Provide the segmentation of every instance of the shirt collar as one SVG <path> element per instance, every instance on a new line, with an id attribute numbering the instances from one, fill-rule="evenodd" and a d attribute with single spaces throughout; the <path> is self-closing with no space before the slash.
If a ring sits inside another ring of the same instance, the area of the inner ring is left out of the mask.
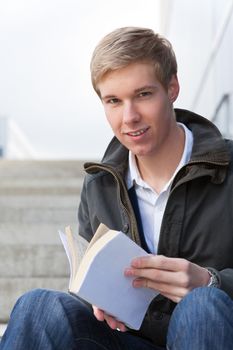
<path id="1" fill-rule="evenodd" d="M 190 159 L 193 145 L 193 135 L 190 129 L 189 129 L 182 123 L 177 123 L 182 127 L 183 127 L 185 134 L 185 143 L 183 153 L 180 161 L 176 169 L 171 178 L 167 183 L 164 188 L 163 191 L 167 190 L 180 168 L 187 164 Z M 130 151 L 129 152 L 128 161 L 129 167 L 128 165 L 128 170 L 126 176 L 126 182 L 128 190 L 131 187 L 135 184 L 142 187 L 146 188 L 150 188 L 150 186 L 142 179 L 137 166 L 136 159 L 135 155 Z"/>

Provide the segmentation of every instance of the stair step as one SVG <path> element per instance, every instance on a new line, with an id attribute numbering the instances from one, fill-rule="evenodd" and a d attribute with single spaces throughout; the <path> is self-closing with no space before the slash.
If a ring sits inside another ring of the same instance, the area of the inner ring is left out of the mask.
<path id="1" fill-rule="evenodd" d="M 55 196 L 58 195 L 77 195 L 81 194 L 79 189 L 82 182 L 83 181 L 79 182 L 81 183 L 77 182 L 76 186 L 69 186 L 66 184 L 60 186 L 60 187 L 56 186 L 52 187 L 53 186 L 47 186 L 34 187 L 29 185 L 31 184 L 28 184 L 27 188 L 23 187 L 17 187 L 15 188 L 11 185 L 4 187 L 0 187 L 0 195 L 33 195 L 49 195 L 47 194 Z"/>
<path id="2" fill-rule="evenodd" d="M 7 323 L 13 306 L 18 298 L 24 293 L 35 288 L 43 288 L 67 291 L 69 278 L 69 264 L 57 230 L 64 230 L 65 226 L 70 225 L 74 233 L 78 233 L 77 212 L 84 175 L 83 162 L 75 160 L 61 161 L 29 161 L 0 160 L 0 243 L 1 247 L 0 254 L 0 323 Z M 85 250 L 86 243 L 81 239 L 80 246 L 81 251 Z"/>
<path id="3" fill-rule="evenodd" d="M 45 207 L 50 208 L 73 208 L 78 207 L 79 198 L 79 194 L 77 190 L 68 195 L 67 193 L 63 195 L 59 194 L 53 195 L 46 193 L 43 195 L 39 194 L 35 195 L 35 194 L 22 195 L 16 194 L 6 195 L 0 194 L 0 208 L 5 207 L 9 209 L 14 208 L 41 208 Z"/>
<path id="4" fill-rule="evenodd" d="M 3 335 L 7 327 L 7 324 L 5 323 L 1 323 L 0 326 L 0 341 L 1 339 L 1 338 Z"/>
<path id="5" fill-rule="evenodd" d="M 73 222 L 77 215 L 77 209 L 75 208 L 69 209 L 71 208 L 46 208 L 46 206 L 43 208 L 11 208 L 9 211 L 9 208 L 1 208 L 0 217 L 0 222 L 25 223 L 44 223 L 48 222 L 59 223 L 66 223 Z"/>
<path id="6" fill-rule="evenodd" d="M 54 278 L 48 277 L 50 278 L 0 278 L 0 304 L 1 308 L 0 317 L 0 323 L 7 323 L 9 319 L 10 312 L 18 298 L 27 291 L 38 288 L 42 288 L 55 290 L 66 291 L 68 290 L 68 285 L 69 281 L 68 278 Z"/>
<path id="7" fill-rule="evenodd" d="M 82 178 L 84 174 L 83 165 L 84 161 L 74 160 L 12 160 L 8 160 L 0 159 L 0 177 L 1 181 L 7 179 L 15 177 L 16 179 L 21 177 L 25 179 L 42 178 L 48 179 L 51 178 L 65 178 L 63 179 L 72 178 Z"/>
<path id="8" fill-rule="evenodd" d="M 76 216 L 73 219 L 73 221 L 61 223 L 60 224 L 52 222 L 53 223 L 25 223 L 1 222 L 0 225 L 0 245 L 13 245 L 17 244 L 26 245 L 26 244 L 33 245 L 37 245 L 44 244 L 48 245 L 51 244 L 55 244 L 60 245 L 61 243 L 58 232 L 58 230 L 64 231 L 66 225 L 70 225 L 74 233 L 78 232 Z"/>
<path id="9" fill-rule="evenodd" d="M 37 278 L 38 277 L 65 277 L 69 275 L 69 264 L 63 247 L 60 243 L 60 245 L 1 245 L 0 256 L 0 261 L 4 262 L 4 264 L 0 264 L 0 276 L 5 278 L 10 277 L 20 277 L 24 278 L 29 277 Z"/>

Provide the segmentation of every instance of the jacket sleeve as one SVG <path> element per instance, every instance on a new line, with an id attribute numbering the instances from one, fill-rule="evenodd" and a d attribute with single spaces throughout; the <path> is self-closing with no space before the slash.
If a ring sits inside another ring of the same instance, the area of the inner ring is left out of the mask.
<path id="1" fill-rule="evenodd" d="M 221 271 L 219 271 L 219 274 L 221 283 L 220 288 L 224 291 L 233 299 L 233 269 L 229 268 L 228 268 Z"/>
<path id="2" fill-rule="evenodd" d="M 87 175 L 84 180 L 84 183 L 82 188 L 81 195 L 80 203 L 78 211 L 79 233 L 79 235 L 83 237 L 85 240 L 89 242 L 93 236 L 93 231 L 91 226 L 91 222 L 89 212 L 87 197 Z"/>

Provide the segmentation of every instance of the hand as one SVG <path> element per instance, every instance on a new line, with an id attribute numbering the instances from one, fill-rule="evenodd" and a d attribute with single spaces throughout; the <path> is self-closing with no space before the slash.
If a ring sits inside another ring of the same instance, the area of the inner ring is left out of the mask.
<path id="1" fill-rule="evenodd" d="M 199 266 L 184 259 L 178 258 L 170 258 L 160 255 L 149 255 L 149 256 L 137 258 L 132 261 L 131 266 L 125 270 L 125 275 L 128 276 L 135 277 L 132 285 L 136 288 L 144 287 L 153 289 L 173 301 L 177 303 L 194 288 L 202 286 L 208 285 L 210 277 L 208 271 L 204 268 Z"/>
<path id="2" fill-rule="evenodd" d="M 104 321 L 105 320 L 110 328 L 115 330 L 117 329 L 123 332 L 127 331 L 127 329 L 125 325 L 121 322 L 117 320 L 113 317 L 107 314 L 102 310 L 93 305 L 94 306 L 92 306 L 95 317 L 100 321 Z"/>

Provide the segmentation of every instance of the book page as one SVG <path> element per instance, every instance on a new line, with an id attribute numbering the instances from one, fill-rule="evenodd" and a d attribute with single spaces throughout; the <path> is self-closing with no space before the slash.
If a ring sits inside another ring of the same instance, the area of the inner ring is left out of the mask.
<path id="1" fill-rule="evenodd" d="M 145 314 L 150 303 L 158 293 L 153 290 L 145 288 L 140 288 L 136 289 L 132 285 L 133 278 L 123 276 L 125 268 L 129 267 L 133 258 L 148 255 L 143 249 L 121 232 L 113 231 L 118 234 L 113 235 L 109 241 L 107 239 L 108 232 L 102 237 L 89 249 L 80 266 L 82 273 L 77 275 L 71 287 L 71 291 L 87 301 L 117 318 L 133 329 L 139 329 L 143 320 Z M 102 239 L 105 243 L 100 250 Z M 93 247 L 96 243 L 100 248 Z"/>
<path id="2" fill-rule="evenodd" d="M 71 257 L 68 246 L 67 238 L 65 234 L 61 231 L 59 230 L 58 232 L 64 248 L 68 259 L 70 270 L 70 274 L 69 287 L 70 289 L 71 281 L 73 276 L 72 269 Z"/>
<path id="3" fill-rule="evenodd" d="M 68 258 L 70 270 L 70 274 L 69 289 L 75 276 L 77 272 L 78 266 L 78 255 L 77 257 L 78 251 L 78 244 L 75 237 L 72 232 L 70 228 L 71 227 L 67 227 L 64 234 L 63 232 L 59 230 L 58 232 Z"/>

